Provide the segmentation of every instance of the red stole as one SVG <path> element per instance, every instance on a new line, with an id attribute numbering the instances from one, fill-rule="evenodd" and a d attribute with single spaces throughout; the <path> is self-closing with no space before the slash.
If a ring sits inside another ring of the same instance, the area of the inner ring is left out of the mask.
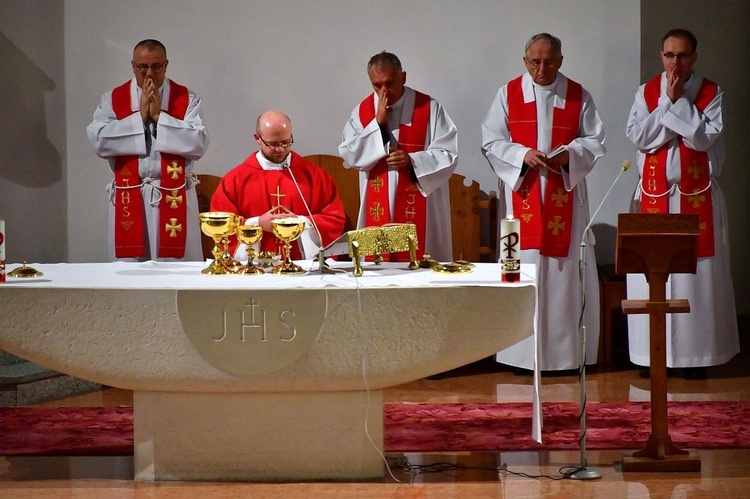
<path id="1" fill-rule="evenodd" d="M 367 227 L 380 226 L 389 223 L 412 223 L 416 225 L 418 246 L 417 255 L 424 253 L 426 225 L 426 199 L 417 186 L 412 168 L 399 168 L 398 173 L 398 180 L 395 200 L 394 213 L 390 214 L 389 198 L 388 165 L 383 157 L 369 173 L 366 189 L 365 206 L 365 223 Z M 415 92 L 415 103 L 410 125 L 400 124 L 398 149 L 411 153 L 425 150 L 425 140 L 430 117 L 430 96 L 419 92 Z M 365 99 L 359 106 L 359 118 L 364 128 L 375 119 L 374 94 Z M 385 261 L 409 261 L 409 252 L 400 252 L 382 256 Z"/>
<path id="2" fill-rule="evenodd" d="M 538 171 L 533 168 L 528 168 L 520 187 L 513 195 L 513 204 L 514 216 L 521 220 L 521 249 L 539 249 L 542 255 L 557 257 L 567 257 L 569 250 L 573 217 L 573 193 L 565 190 L 562 175 L 550 172 L 547 177 L 543 203 Z M 521 76 L 508 83 L 508 123 L 511 139 L 515 142 L 534 149 L 538 149 L 537 138 L 536 101 L 524 102 Z M 568 144 L 578 137 L 578 133 L 582 103 L 582 86 L 569 79 L 564 109 L 555 107 L 553 111 L 552 130 L 550 150 L 564 144 Z"/>
<path id="3" fill-rule="evenodd" d="M 145 255 L 144 241 L 145 221 L 137 156 L 133 155 L 115 157 L 115 256 L 119 258 L 140 257 Z M 187 227 L 186 186 L 186 161 L 184 157 L 161 152 L 161 199 L 159 207 L 159 232 L 158 257 L 170 257 L 179 258 L 184 257 Z M 132 81 L 128 81 L 112 90 L 113 109 L 118 120 L 124 119 L 133 114 L 130 90 Z M 178 119 L 183 119 L 189 102 L 189 96 L 187 88 L 170 81 L 170 92 L 167 113 Z"/>
<path id="4" fill-rule="evenodd" d="M 708 157 L 706 152 L 693 150 L 685 145 L 682 137 L 679 137 L 679 146 L 681 173 L 679 188 L 680 196 L 680 213 L 697 214 L 699 218 L 700 233 L 698 240 L 698 257 L 709 257 L 714 255 L 714 233 L 712 203 Z M 640 211 L 644 213 L 669 213 L 669 188 L 666 171 L 669 143 L 665 143 L 655 153 L 646 155 L 641 183 L 642 192 L 647 193 L 648 202 L 641 201 Z M 705 108 L 716 96 L 719 86 L 704 77 L 695 99 L 695 106 L 702 113 Z M 644 97 L 650 113 L 656 108 L 661 94 L 661 73 L 645 84 Z"/>

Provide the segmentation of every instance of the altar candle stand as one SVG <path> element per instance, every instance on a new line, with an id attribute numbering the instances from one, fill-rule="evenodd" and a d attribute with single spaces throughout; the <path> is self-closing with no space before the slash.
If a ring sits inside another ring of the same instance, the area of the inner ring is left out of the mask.
<path id="1" fill-rule="evenodd" d="M 501 268 L 501 278 L 502 282 L 519 282 L 521 277 L 521 264 L 520 255 L 521 251 L 520 244 L 520 220 L 512 217 L 501 220 L 500 258 Z"/>
<path id="2" fill-rule="evenodd" d="M 631 213 L 619 214 L 617 234 L 616 274 L 637 273 L 645 274 L 649 287 L 649 300 L 622 300 L 622 309 L 625 314 L 649 314 L 649 331 L 635 332 L 650 335 L 651 429 L 651 433 L 645 449 L 623 456 L 622 472 L 663 471 L 699 471 L 701 467 L 700 458 L 674 446 L 668 431 L 666 355 L 666 313 L 685 313 L 691 311 L 687 299 L 666 299 L 666 283 L 670 273 L 695 273 L 697 268 L 697 240 L 699 232 L 698 216 L 683 214 L 650 214 Z M 681 334 L 678 330 L 671 334 Z"/>

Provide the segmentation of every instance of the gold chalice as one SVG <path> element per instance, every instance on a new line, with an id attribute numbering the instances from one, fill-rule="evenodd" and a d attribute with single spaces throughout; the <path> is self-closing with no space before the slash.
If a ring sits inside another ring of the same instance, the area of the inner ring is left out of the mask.
<path id="1" fill-rule="evenodd" d="M 274 268 L 272 273 L 277 274 L 297 274 L 304 273 L 304 270 L 299 266 L 293 263 L 290 256 L 291 252 L 291 242 L 300 237 L 305 227 L 305 221 L 301 219 L 292 217 L 272 220 L 272 228 L 275 235 L 285 243 L 285 255 L 284 262 Z"/>
<path id="2" fill-rule="evenodd" d="M 254 264 L 255 253 L 253 245 L 257 243 L 262 239 L 263 233 L 262 227 L 257 225 L 241 225 L 236 227 L 236 233 L 238 240 L 247 246 L 247 250 L 248 260 L 246 265 L 239 267 L 236 273 L 241 274 L 246 274 L 250 275 L 257 274 L 262 274 L 265 272 Z"/>
<path id="3" fill-rule="evenodd" d="M 206 268 L 202 270 L 202 274 L 217 275 L 222 275 L 232 273 L 229 269 L 237 265 L 237 262 L 232 259 L 228 253 L 228 236 L 234 232 L 236 227 L 237 219 L 235 214 L 227 212 L 204 212 L 199 214 L 201 225 L 201 229 L 203 233 L 213 238 L 215 244 L 212 250 L 214 261 Z"/>

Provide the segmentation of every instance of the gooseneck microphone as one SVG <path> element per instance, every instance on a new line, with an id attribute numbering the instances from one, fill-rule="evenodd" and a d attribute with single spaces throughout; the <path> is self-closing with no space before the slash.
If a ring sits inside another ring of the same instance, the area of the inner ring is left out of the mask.
<path id="1" fill-rule="evenodd" d="M 586 237 L 597 215 L 603 206 L 606 200 L 614 187 L 623 173 L 629 169 L 632 163 L 628 160 L 625 160 L 621 165 L 621 169 L 609 188 L 590 220 L 583 232 L 583 235 L 581 243 L 583 245 Z"/>
<path id="2" fill-rule="evenodd" d="M 630 168 L 631 162 L 627 160 L 621 164 L 621 169 L 603 198 L 584 230 L 580 245 L 579 268 L 580 300 L 579 333 L 579 344 L 580 348 L 579 357 L 580 424 L 580 435 L 579 439 L 580 455 L 579 465 L 570 472 L 565 474 L 567 478 L 581 480 L 597 479 L 602 477 L 602 473 L 598 469 L 588 467 L 586 455 L 586 404 L 587 400 L 585 388 L 586 378 L 586 338 L 584 318 L 586 304 L 585 281 L 586 253 L 586 241 L 588 233 L 596 217 L 621 175 Z"/>
<path id="3" fill-rule="evenodd" d="M 316 224 L 308 204 L 305 197 L 302 192 L 298 183 L 295 177 L 292 169 L 290 164 L 289 155 L 282 164 L 282 168 L 290 173 L 290 175 L 307 212 L 310 222 L 314 230 L 318 236 L 321 251 L 323 247 L 322 234 Z M 320 260 L 318 264 L 322 266 L 323 262 Z"/>

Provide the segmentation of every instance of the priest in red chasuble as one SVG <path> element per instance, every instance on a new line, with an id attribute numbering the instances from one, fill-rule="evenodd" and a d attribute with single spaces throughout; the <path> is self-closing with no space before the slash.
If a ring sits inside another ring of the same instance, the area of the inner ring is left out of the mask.
<path id="1" fill-rule="evenodd" d="M 449 181 L 456 167 L 458 155 L 457 129 L 440 103 L 428 95 L 405 86 L 406 75 L 397 56 L 385 51 L 373 56 L 367 65 L 368 75 L 374 92 L 364 99 L 353 111 L 344 127 L 343 140 L 338 149 L 347 167 L 360 170 L 360 209 L 357 227 L 380 226 L 389 223 L 415 223 L 417 230 L 418 244 L 417 255 L 419 259 L 426 252 L 439 261 L 452 261 L 451 219 L 449 191 Z M 409 261 L 408 251 L 386 256 L 393 261 Z"/>
<path id="2" fill-rule="evenodd" d="M 521 262 L 536 264 L 539 309 L 537 326 L 540 352 L 539 368 L 546 371 L 572 370 L 580 366 L 579 319 L 581 307 L 579 273 L 579 250 L 589 218 L 588 198 L 585 178 L 593 169 L 597 160 L 604 154 L 604 129 L 591 96 L 581 85 L 559 72 L 563 62 L 561 40 L 547 33 L 539 33 L 527 42 L 523 59 L 527 72 L 499 89 L 482 125 L 482 150 L 499 181 L 502 217 L 512 216 L 520 220 Z M 593 239 L 587 236 L 590 247 L 586 254 L 586 303 L 584 321 L 586 332 L 586 364 L 596 363 L 597 358 L 599 327 L 598 283 Z M 529 338 L 497 354 L 498 362 L 524 369 L 534 368 L 534 337 Z"/>
<path id="3" fill-rule="evenodd" d="M 144 261 L 203 260 L 197 198 L 194 187 L 197 179 L 193 173 L 194 162 L 202 157 L 208 147 L 209 139 L 202 117 L 200 97 L 191 90 L 165 77 L 169 62 L 164 44 L 149 38 L 135 45 L 131 67 L 135 77 L 103 95 L 87 130 L 87 136 L 98 156 L 107 159 L 114 176 L 110 186 L 109 221 L 109 247 L 111 259 Z"/>
<path id="4" fill-rule="evenodd" d="M 211 200 L 211 210 L 235 213 L 242 216 L 245 224 L 260 225 L 264 231 L 259 250 L 279 253 L 283 245 L 273 234 L 271 220 L 296 216 L 306 221 L 306 227 L 301 237 L 292 243 L 292 259 L 310 259 L 316 256 L 319 248 L 324 247 L 342 234 L 345 220 L 344 208 L 339 198 L 335 182 L 324 170 L 292 151 L 293 138 L 291 120 L 284 114 L 277 111 L 267 111 L 258 118 L 254 137 L 259 149 L 223 177 Z M 230 247 L 230 252 L 240 259 L 245 258 L 245 248 L 233 238 Z"/>
<path id="5" fill-rule="evenodd" d="M 668 31 L 663 38 L 661 54 L 664 71 L 639 87 L 630 112 L 626 129 L 627 138 L 638 148 L 638 162 L 640 181 L 634 196 L 634 211 L 645 213 L 691 213 L 699 216 L 698 261 L 696 274 L 671 274 L 667 284 L 667 298 L 687 298 L 690 305 L 691 313 L 667 314 L 667 367 L 672 368 L 686 368 L 682 372 L 686 377 L 702 378 L 707 375 L 705 367 L 725 363 L 739 352 L 739 337 L 730 263 L 727 210 L 724 196 L 717 181 L 725 159 L 723 136 L 723 90 L 716 84 L 692 70 L 697 58 L 697 38 L 684 28 Z M 637 365 L 650 366 L 648 315 L 628 315 L 630 360 Z M 643 299 L 648 297 L 648 287 L 642 275 L 628 275 L 628 298 Z"/>

